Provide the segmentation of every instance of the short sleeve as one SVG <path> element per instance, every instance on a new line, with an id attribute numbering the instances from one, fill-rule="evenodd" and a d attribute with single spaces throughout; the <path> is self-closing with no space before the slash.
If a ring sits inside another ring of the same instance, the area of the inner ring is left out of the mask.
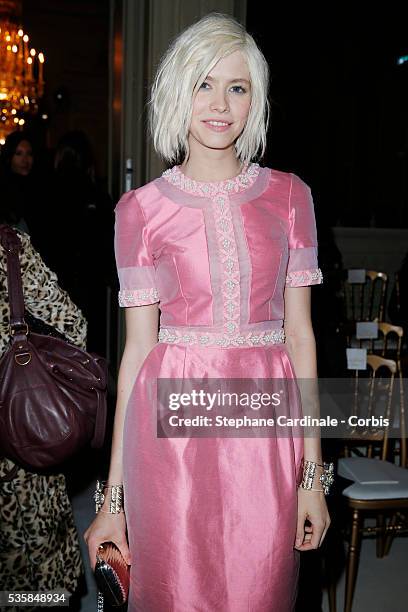
<path id="1" fill-rule="evenodd" d="M 115 209 L 115 255 L 120 288 L 119 293 L 119 305 L 123 307 L 129 307 L 153 304 L 159 301 L 158 291 L 156 286 L 155 269 L 152 256 L 148 246 L 148 232 L 143 212 L 134 192 L 130 191 L 123 195 Z"/>
<path id="2" fill-rule="evenodd" d="M 298 176 L 292 175 L 289 199 L 289 233 L 288 237 L 289 249 L 289 256 L 286 280 L 286 286 L 292 287 L 305 286 L 323 283 L 322 273 L 318 265 L 317 251 L 318 251 L 316 226 L 313 201 L 310 189 Z"/>

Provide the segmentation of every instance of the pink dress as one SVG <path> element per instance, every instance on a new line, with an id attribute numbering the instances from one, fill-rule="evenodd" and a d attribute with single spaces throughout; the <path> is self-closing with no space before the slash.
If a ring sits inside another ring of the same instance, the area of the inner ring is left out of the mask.
<path id="1" fill-rule="evenodd" d="M 216 183 L 206 183 L 189 180 L 176 165 L 145 186 L 123 195 L 116 208 L 115 245 L 120 286 L 120 306 L 131 307 L 159 302 L 161 313 L 159 341 L 147 356 L 137 376 L 127 409 L 124 432 L 124 469 L 125 507 L 132 560 L 129 612 L 289 612 L 295 605 L 300 552 L 294 549 L 297 514 L 297 490 L 303 453 L 302 437 L 226 438 L 158 438 L 156 428 L 156 394 L 158 378 L 296 378 L 284 341 L 284 288 L 322 283 L 322 275 L 317 262 L 317 244 L 314 212 L 310 189 L 297 176 L 251 164 L 236 178 Z"/>

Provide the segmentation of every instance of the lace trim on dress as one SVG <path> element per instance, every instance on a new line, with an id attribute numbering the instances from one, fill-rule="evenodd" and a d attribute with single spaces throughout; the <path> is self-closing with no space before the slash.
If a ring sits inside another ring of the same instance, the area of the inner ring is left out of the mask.
<path id="1" fill-rule="evenodd" d="M 161 174 L 165 179 L 182 190 L 192 195 L 209 198 L 211 200 L 215 223 L 222 278 L 221 282 L 223 305 L 223 324 L 224 334 L 233 336 L 238 333 L 240 322 L 240 274 L 238 254 L 231 211 L 230 198 L 232 194 L 241 192 L 251 186 L 259 175 L 260 169 L 259 164 L 253 163 L 244 166 L 242 172 L 234 178 L 216 182 L 204 182 L 191 179 L 183 174 L 179 166 L 175 166 Z"/>
<path id="2" fill-rule="evenodd" d="M 286 286 L 292 287 L 305 286 L 316 284 L 321 284 L 323 281 L 323 276 L 320 268 L 313 268 L 315 269 L 310 269 L 298 271 L 293 271 L 286 275 Z"/>
<path id="3" fill-rule="evenodd" d="M 255 182 L 260 170 L 259 164 L 253 163 L 245 165 L 241 173 L 233 178 L 215 182 L 209 182 L 197 181 L 189 178 L 181 171 L 179 166 L 174 166 L 162 173 L 162 177 L 172 184 L 178 187 L 182 190 L 192 195 L 203 197 L 211 198 L 221 193 L 228 195 L 241 192 L 249 187 Z"/>
<path id="4" fill-rule="evenodd" d="M 119 305 L 122 307 L 127 307 L 147 305 L 152 304 L 159 301 L 158 289 L 154 288 L 148 288 L 150 289 L 127 290 L 123 290 L 119 291 Z"/>
<path id="5" fill-rule="evenodd" d="M 227 197 L 221 193 L 216 196 L 212 200 L 216 231 L 220 257 L 222 280 L 223 310 L 223 319 L 224 331 L 229 334 L 233 334 L 239 329 L 240 315 L 240 276 L 239 263 L 231 212 Z"/>
<path id="6" fill-rule="evenodd" d="M 260 346 L 270 344 L 284 343 L 285 337 L 283 329 L 273 329 L 257 333 L 251 332 L 244 334 L 226 334 L 215 332 L 192 332 L 190 331 L 183 333 L 182 327 L 180 331 L 174 328 L 161 328 L 158 336 L 159 342 L 162 342 L 174 344 L 191 345 L 227 347 L 234 346 L 240 347 L 245 346 Z"/>

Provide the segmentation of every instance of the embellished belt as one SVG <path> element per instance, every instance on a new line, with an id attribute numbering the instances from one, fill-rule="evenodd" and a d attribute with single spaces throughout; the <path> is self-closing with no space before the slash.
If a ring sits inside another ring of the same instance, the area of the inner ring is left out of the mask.
<path id="1" fill-rule="evenodd" d="M 160 328 L 158 338 L 159 342 L 188 346 L 192 345 L 207 346 L 229 347 L 262 346 L 272 344 L 284 343 L 285 337 L 283 329 L 273 329 L 257 333 L 251 332 L 240 334 L 227 334 L 220 332 L 201 332 L 189 331 L 183 332 L 181 328 Z"/>

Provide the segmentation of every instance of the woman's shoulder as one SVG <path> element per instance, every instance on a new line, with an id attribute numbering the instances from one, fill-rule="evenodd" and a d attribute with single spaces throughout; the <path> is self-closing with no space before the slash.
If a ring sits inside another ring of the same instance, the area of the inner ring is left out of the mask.
<path id="1" fill-rule="evenodd" d="M 295 173 L 264 167 L 268 172 L 269 177 L 262 195 L 262 199 L 269 202 L 274 209 L 280 209 L 282 214 L 291 217 L 294 215 L 294 210 L 298 210 L 298 214 L 309 214 L 311 209 L 312 195 L 309 185 L 299 176 Z"/>
<path id="2" fill-rule="evenodd" d="M 121 197 L 116 205 L 116 209 L 121 208 L 137 208 L 144 205 L 150 201 L 156 199 L 160 196 L 160 192 L 157 188 L 156 183 L 157 179 L 155 179 L 139 187 L 135 188 L 123 193 Z"/>
<path id="3" fill-rule="evenodd" d="M 307 184 L 300 176 L 293 172 L 279 170 L 277 169 L 265 166 L 263 170 L 269 171 L 269 186 L 273 186 L 275 189 L 278 188 L 283 189 L 290 192 L 294 187 L 303 187 L 308 188 Z"/>

